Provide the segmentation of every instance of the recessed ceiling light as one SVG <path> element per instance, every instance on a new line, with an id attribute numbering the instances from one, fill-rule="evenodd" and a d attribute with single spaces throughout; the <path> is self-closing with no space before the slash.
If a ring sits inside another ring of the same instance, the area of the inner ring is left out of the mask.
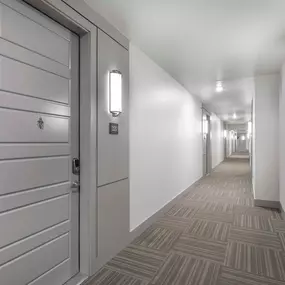
<path id="1" fill-rule="evenodd" d="M 235 112 L 233 115 L 233 119 L 237 119 L 237 116 Z"/>
<path id="2" fill-rule="evenodd" d="M 224 90 L 223 87 L 221 80 L 220 82 L 219 80 L 216 84 L 216 92 L 222 92 Z"/>

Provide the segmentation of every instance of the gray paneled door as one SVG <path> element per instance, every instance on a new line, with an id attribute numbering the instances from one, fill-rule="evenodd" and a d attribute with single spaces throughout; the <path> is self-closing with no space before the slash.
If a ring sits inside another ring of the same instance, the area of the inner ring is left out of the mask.
<path id="1" fill-rule="evenodd" d="M 78 70 L 79 42 L 77 36 L 50 19 L 20 1 L 12 0 L 0 0 L 0 183 L 0 283 L 4 285 L 61 285 L 78 272 L 78 218 L 79 210 L 78 205 L 79 193 L 74 182 L 79 180 L 79 175 L 72 174 L 72 159 L 79 156 L 79 113 Z"/>

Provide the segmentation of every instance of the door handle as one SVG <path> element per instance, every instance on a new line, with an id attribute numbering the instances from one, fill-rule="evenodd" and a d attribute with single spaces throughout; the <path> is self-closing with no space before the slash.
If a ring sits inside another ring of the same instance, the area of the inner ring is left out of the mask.
<path id="1" fill-rule="evenodd" d="M 80 186 L 80 182 L 78 181 L 73 181 L 71 184 L 72 193 L 75 193 L 79 191 Z"/>

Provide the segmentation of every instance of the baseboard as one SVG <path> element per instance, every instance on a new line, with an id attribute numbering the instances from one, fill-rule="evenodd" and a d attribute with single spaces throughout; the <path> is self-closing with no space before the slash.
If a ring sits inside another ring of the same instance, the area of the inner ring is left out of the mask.
<path id="1" fill-rule="evenodd" d="M 215 166 L 213 168 L 212 166 L 211 173 L 215 171 L 225 160 L 226 159 L 223 160 Z"/>
<path id="2" fill-rule="evenodd" d="M 284 209 L 280 201 L 280 209 L 282 218 L 285 220 L 285 214 Z"/>
<path id="3" fill-rule="evenodd" d="M 186 189 L 179 194 L 150 217 L 147 219 L 133 230 L 133 231 L 130 232 L 130 242 L 140 235 L 150 226 L 157 221 L 162 217 L 170 210 L 172 206 L 176 204 L 176 203 L 189 189 L 191 187 L 196 183 L 197 183 L 204 177 L 202 177 L 200 178 L 192 184 Z"/>
<path id="4" fill-rule="evenodd" d="M 272 201 L 264 200 L 254 199 L 254 206 L 258 207 L 262 207 L 267 208 L 277 209 L 281 210 L 282 208 L 281 203 L 278 201 Z"/>
<path id="5" fill-rule="evenodd" d="M 66 283 L 64 284 L 67 285 L 81 285 L 86 284 L 85 282 L 87 281 L 88 277 L 87 275 L 80 273 L 79 273 L 71 279 Z"/>

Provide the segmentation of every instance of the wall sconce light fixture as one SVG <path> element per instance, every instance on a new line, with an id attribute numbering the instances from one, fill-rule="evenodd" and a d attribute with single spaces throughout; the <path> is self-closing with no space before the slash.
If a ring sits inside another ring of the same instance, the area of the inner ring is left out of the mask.
<path id="1" fill-rule="evenodd" d="M 216 92 L 221 93 L 219 92 L 223 92 L 224 88 L 223 89 L 223 85 L 221 81 L 217 81 L 219 82 L 216 82 Z"/>
<path id="2" fill-rule="evenodd" d="M 252 123 L 250 120 L 248 123 L 248 135 L 250 136 L 252 133 Z"/>
<path id="3" fill-rule="evenodd" d="M 206 135 L 208 134 L 209 130 L 209 123 L 207 119 L 204 119 L 203 122 L 203 134 Z"/>
<path id="4" fill-rule="evenodd" d="M 122 75 L 120 71 L 116 70 L 112 70 L 109 74 L 109 110 L 111 114 L 115 117 L 119 116 L 122 112 Z"/>

